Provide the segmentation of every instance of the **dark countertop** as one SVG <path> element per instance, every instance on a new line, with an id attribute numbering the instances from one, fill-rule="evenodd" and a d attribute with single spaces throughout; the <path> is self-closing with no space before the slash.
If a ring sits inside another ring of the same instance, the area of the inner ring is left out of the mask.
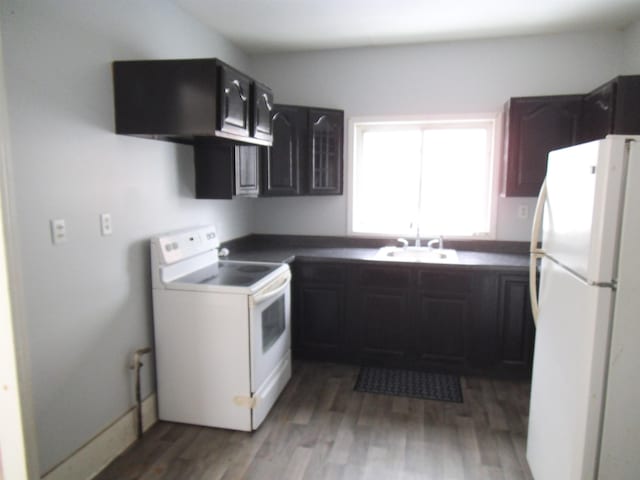
<path id="1" fill-rule="evenodd" d="M 233 245 L 227 246 L 230 250 L 229 260 L 280 262 L 290 263 L 295 259 L 321 261 L 362 262 L 374 262 L 382 264 L 404 264 L 426 266 L 446 266 L 480 269 L 514 270 L 520 272 L 529 270 L 529 255 L 525 253 L 505 253 L 457 250 L 458 258 L 457 262 L 444 261 L 440 262 L 409 262 L 392 259 L 376 258 L 379 248 L 345 247 L 310 247 L 290 245 L 277 246 L 252 244 L 252 246 L 234 250 Z"/>

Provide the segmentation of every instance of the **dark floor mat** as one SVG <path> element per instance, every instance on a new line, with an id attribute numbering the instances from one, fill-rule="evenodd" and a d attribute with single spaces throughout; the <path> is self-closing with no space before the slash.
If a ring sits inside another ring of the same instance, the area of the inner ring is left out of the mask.
<path id="1" fill-rule="evenodd" d="M 355 387 L 355 391 L 390 395 L 462 403 L 463 399 L 459 376 L 455 375 L 397 369 L 374 367 L 361 367 Z"/>

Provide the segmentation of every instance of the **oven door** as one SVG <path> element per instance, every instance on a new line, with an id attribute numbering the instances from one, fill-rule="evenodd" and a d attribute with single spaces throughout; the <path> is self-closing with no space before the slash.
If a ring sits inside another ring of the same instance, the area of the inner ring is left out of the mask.
<path id="1" fill-rule="evenodd" d="M 290 322 L 291 314 L 290 299 L 291 295 L 290 290 L 291 274 L 288 270 L 280 275 L 262 289 L 249 297 L 249 312 L 251 347 L 251 388 L 252 394 L 256 392 L 267 378 L 275 369 L 290 350 Z"/>

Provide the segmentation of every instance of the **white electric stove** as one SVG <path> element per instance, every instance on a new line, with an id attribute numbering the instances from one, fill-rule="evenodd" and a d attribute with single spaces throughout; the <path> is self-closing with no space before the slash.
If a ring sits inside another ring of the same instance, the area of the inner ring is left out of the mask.
<path id="1" fill-rule="evenodd" d="M 264 419 L 291 377 L 290 330 L 290 270 L 287 264 L 260 262 L 222 261 L 218 256 L 219 241 L 214 226 L 204 226 L 154 237 L 151 241 L 151 255 L 155 348 L 158 389 L 158 417 L 163 420 L 249 431 L 257 429 Z"/>

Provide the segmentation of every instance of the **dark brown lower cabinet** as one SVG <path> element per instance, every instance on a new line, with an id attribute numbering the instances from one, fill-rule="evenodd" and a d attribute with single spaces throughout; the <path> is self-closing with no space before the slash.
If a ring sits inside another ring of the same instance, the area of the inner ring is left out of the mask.
<path id="1" fill-rule="evenodd" d="M 334 263 L 296 260 L 294 267 L 294 285 L 293 352 L 296 357 L 328 361 L 414 368 L 470 374 L 522 377 L 530 376 L 534 331 L 528 302 L 528 274 L 436 266 L 432 268 L 410 265 L 378 265 L 354 262 Z"/>
<path id="2" fill-rule="evenodd" d="M 522 275 L 501 275 L 499 282 L 499 304 L 500 309 L 498 314 L 499 340 L 501 367 L 505 370 L 523 374 L 530 373 L 532 362 L 535 331 L 531 311 L 529 296 L 529 282 L 527 277 Z"/>
<path id="3" fill-rule="evenodd" d="M 310 264 L 297 262 L 294 266 L 294 282 L 293 303 L 294 321 L 292 326 L 293 334 L 293 351 L 294 355 L 302 358 L 339 361 L 345 358 L 344 352 L 345 342 L 345 326 L 346 266 L 326 263 Z"/>
<path id="4" fill-rule="evenodd" d="M 407 359 L 407 349 L 409 329 L 408 320 L 409 305 L 408 292 L 396 289 L 381 289 L 363 288 L 358 291 L 355 298 L 356 306 L 358 341 L 355 346 L 360 360 L 369 363 L 381 363 L 386 365 L 404 363 Z"/>
<path id="5" fill-rule="evenodd" d="M 324 286 L 305 286 L 300 289 L 298 293 L 299 314 L 305 321 L 301 323 L 298 333 L 301 346 L 304 352 L 311 350 L 318 354 L 327 355 L 337 355 L 341 343 L 344 318 L 344 306 L 343 289 L 338 287 Z"/>
<path id="6" fill-rule="evenodd" d="M 471 299 L 473 276 L 471 272 L 453 272 L 442 270 L 417 270 L 417 287 L 415 291 L 414 325 L 412 338 L 417 364 L 421 366 L 438 366 L 444 369 L 462 369 L 467 362 L 468 347 L 467 347 L 470 325 Z"/>
<path id="7" fill-rule="evenodd" d="M 353 265 L 353 280 L 349 297 L 354 304 L 349 321 L 355 324 L 353 330 L 356 337 L 354 342 L 355 356 L 360 362 L 373 364 L 396 365 L 406 363 L 408 352 L 410 308 L 409 301 L 411 278 L 409 270 L 379 265 Z"/>
<path id="8" fill-rule="evenodd" d="M 426 293 L 421 292 L 418 296 L 417 314 L 414 327 L 415 334 L 413 338 L 418 359 L 423 362 L 442 362 L 447 363 L 454 362 L 458 364 L 464 363 L 466 356 L 466 338 L 469 325 L 469 299 L 464 296 L 441 296 L 436 293 Z"/>

